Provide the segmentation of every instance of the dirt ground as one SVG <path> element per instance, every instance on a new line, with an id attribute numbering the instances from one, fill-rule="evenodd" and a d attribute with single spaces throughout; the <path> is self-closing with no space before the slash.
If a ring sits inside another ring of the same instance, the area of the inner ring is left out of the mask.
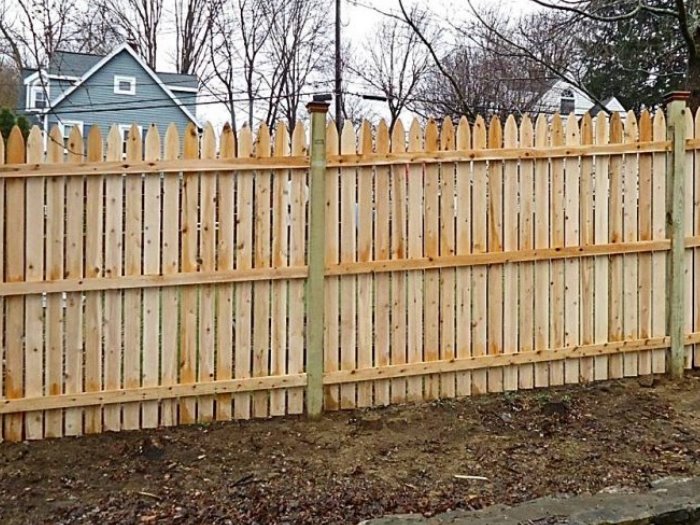
<path id="1" fill-rule="evenodd" d="M 591 492 L 608 487 L 646 485 L 650 480 L 670 475 L 700 475 L 700 374 L 676 384 L 661 378 L 652 386 L 642 386 L 637 379 L 390 408 L 332 414 L 315 423 L 293 418 L 164 429 L 16 444 L 0 443 L 0 522 L 4 524 L 71 523 L 205 523 L 209 524 L 268 523 L 355 523 L 362 519 L 393 513 L 421 512 L 428 515 L 456 508 L 473 509 L 496 503 L 513 503 L 549 494 Z M 454 475 L 483 476 L 488 480 L 459 479 Z"/>

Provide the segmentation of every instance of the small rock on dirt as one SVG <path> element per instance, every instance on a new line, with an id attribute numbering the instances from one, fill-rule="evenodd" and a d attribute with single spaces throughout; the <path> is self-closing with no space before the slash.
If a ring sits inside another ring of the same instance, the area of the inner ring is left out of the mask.
<path id="1" fill-rule="evenodd" d="M 569 408 L 568 404 L 563 401 L 549 401 L 542 406 L 541 410 L 543 415 L 551 417 L 556 416 L 566 416 L 569 412 Z"/>
<path id="2" fill-rule="evenodd" d="M 377 431 L 382 429 L 384 425 L 384 421 L 381 417 L 369 416 L 361 417 L 356 420 L 356 425 L 358 429 L 373 431 Z"/>
<path id="3" fill-rule="evenodd" d="M 160 459 L 165 453 L 165 449 L 162 443 L 156 438 L 147 437 L 143 441 L 140 447 L 140 454 L 147 459 L 152 460 Z"/>
<path id="4" fill-rule="evenodd" d="M 657 382 L 656 378 L 652 375 L 644 375 L 646 376 L 641 376 L 638 380 L 639 385 L 642 387 L 647 388 L 651 388 L 655 386 Z"/>

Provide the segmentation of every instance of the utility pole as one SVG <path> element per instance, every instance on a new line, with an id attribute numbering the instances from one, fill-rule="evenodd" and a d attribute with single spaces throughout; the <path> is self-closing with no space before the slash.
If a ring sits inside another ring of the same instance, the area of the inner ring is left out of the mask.
<path id="1" fill-rule="evenodd" d="M 342 122 L 343 118 L 342 111 L 342 79 L 341 46 L 341 0 L 336 0 L 335 15 L 335 103 L 335 120 L 340 136 L 340 131 L 342 128 Z"/>

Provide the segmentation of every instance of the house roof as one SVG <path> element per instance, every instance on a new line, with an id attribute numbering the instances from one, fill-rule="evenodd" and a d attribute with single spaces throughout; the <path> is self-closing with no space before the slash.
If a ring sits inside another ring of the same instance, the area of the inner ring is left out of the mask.
<path id="1" fill-rule="evenodd" d="M 52 56 L 49 63 L 48 73 L 51 75 L 72 76 L 77 77 L 81 76 L 101 60 L 104 56 L 92 54 L 63 51 L 57 51 Z"/>
<path id="2" fill-rule="evenodd" d="M 83 85 L 91 77 L 105 65 L 111 61 L 114 57 L 123 52 L 126 52 L 131 55 L 154 81 L 173 101 L 185 114 L 194 124 L 199 125 L 197 119 L 189 110 L 173 93 L 170 88 L 158 74 L 152 70 L 138 54 L 134 51 L 130 45 L 124 43 L 113 50 L 110 54 L 101 57 L 97 55 L 88 55 L 76 53 L 69 54 L 93 57 L 97 57 L 99 60 L 93 63 L 91 67 L 82 73 L 78 82 L 74 84 L 71 88 L 62 93 L 57 99 L 52 102 L 51 108 L 48 108 L 44 111 L 49 111 L 53 109 Z M 178 75 L 178 77 L 191 77 L 198 83 L 196 76 L 188 75 Z M 68 75 L 62 71 L 61 75 Z M 178 89 L 176 84 L 173 89 Z"/>
<path id="3" fill-rule="evenodd" d="M 48 71 L 48 75 L 57 75 L 69 77 L 81 77 L 107 56 L 103 55 L 59 50 L 54 53 L 50 61 Z M 189 89 L 197 89 L 199 84 L 199 80 L 197 76 L 193 75 L 165 72 L 154 72 L 163 83 L 174 89 L 182 88 Z"/>
<path id="4" fill-rule="evenodd" d="M 156 75 L 161 79 L 163 83 L 174 89 L 183 88 L 197 89 L 199 86 L 198 76 L 165 72 L 156 72 Z"/>

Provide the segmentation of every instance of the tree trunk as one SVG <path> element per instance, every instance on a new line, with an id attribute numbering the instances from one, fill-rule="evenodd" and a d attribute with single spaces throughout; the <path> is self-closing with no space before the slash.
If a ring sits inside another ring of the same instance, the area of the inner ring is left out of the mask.
<path id="1" fill-rule="evenodd" d="M 690 97 L 688 101 L 688 105 L 694 114 L 700 105 L 700 56 L 689 57 L 686 84 L 686 88 L 690 93 Z"/>

